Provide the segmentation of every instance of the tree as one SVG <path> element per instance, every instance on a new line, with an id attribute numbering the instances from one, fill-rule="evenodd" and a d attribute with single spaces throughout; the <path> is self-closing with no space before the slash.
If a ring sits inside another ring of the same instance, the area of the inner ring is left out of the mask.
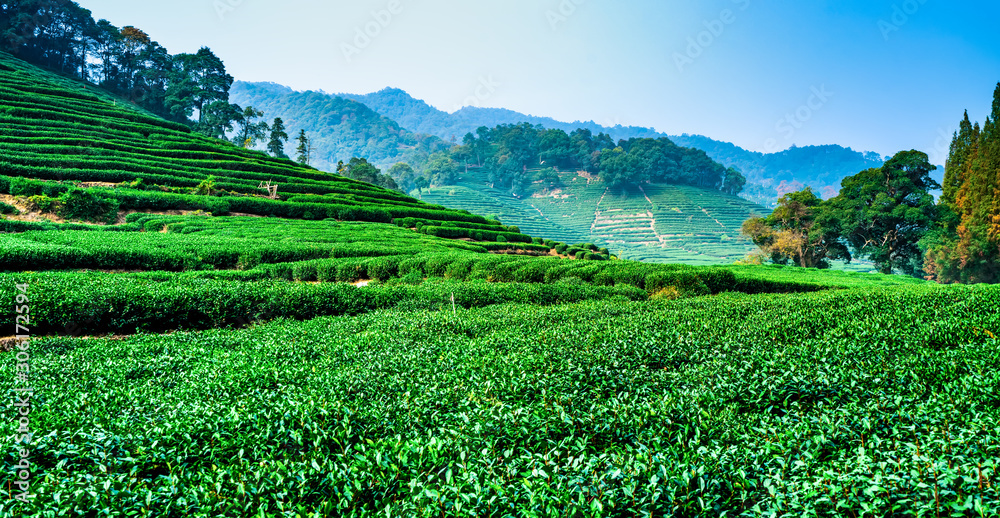
<path id="1" fill-rule="evenodd" d="M 304 130 L 300 130 L 300 134 L 297 138 L 298 145 L 296 149 L 297 156 L 296 157 L 296 161 L 301 164 L 309 165 L 312 151 L 312 145 Z"/>
<path id="2" fill-rule="evenodd" d="M 422 176 L 418 176 L 414 181 L 414 185 L 418 191 L 418 195 L 422 196 L 422 190 L 430 188 L 430 183 L 426 178 Z"/>
<path id="3" fill-rule="evenodd" d="M 233 130 L 233 123 L 243 117 L 243 110 L 239 105 L 231 104 L 226 101 L 216 101 L 204 106 L 201 112 L 201 117 L 198 127 L 200 132 L 205 135 L 219 139 L 225 140 L 227 133 Z"/>
<path id="4" fill-rule="evenodd" d="M 264 116 L 264 112 L 248 105 L 235 120 L 237 127 L 237 131 L 233 139 L 233 143 L 238 146 L 248 149 L 253 148 L 259 140 L 263 140 L 266 136 L 270 128 L 265 121 L 258 122 L 255 120 Z"/>
<path id="5" fill-rule="evenodd" d="M 781 264 L 792 261 L 802 267 L 817 268 L 829 268 L 829 260 L 842 259 L 850 262 L 851 256 L 846 246 L 841 242 L 838 222 L 832 217 L 825 204 L 808 187 L 802 191 L 786 194 L 779 199 L 777 208 L 766 218 L 755 217 L 743 222 L 742 233 L 752 240 L 773 262 Z"/>
<path id="6" fill-rule="evenodd" d="M 393 165 L 387 172 L 390 177 L 394 179 L 401 188 L 404 193 L 408 193 L 417 188 L 416 183 L 417 176 L 413 168 L 408 163 L 400 162 Z"/>
<path id="7" fill-rule="evenodd" d="M 731 167 L 726 170 L 721 189 L 724 192 L 731 195 L 738 195 L 743 189 L 747 180 L 739 171 Z"/>
<path id="8" fill-rule="evenodd" d="M 443 152 L 439 152 L 430 155 L 423 169 L 423 176 L 427 178 L 431 184 L 437 186 L 454 184 L 459 174 L 460 170 L 459 164 Z"/>
<path id="9" fill-rule="evenodd" d="M 400 190 L 398 185 L 393 178 L 384 174 L 376 167 L 363 158 L 352 158 L 346 166 L 342 161 L 338 163 L 338 173 L 346 177 L 365 182 L 392 190 Z"/>
<path id="10" fill-rule="evenodd" d="M 94 50 L 97 56 L 99 63 L 91 65 L 95 72 L 99 72 L 101 79 L 98 83 L 105 87 L 113 86 L 116 80 L 117 68 L 114 63 L 114 58 L 117 54 L 117 48 L 121 39 L 121 34 L 119 29 L 105 19 L 101 19 L 96 24 L 92 34 Z"/>
<path id="11" fill-rule="evenodd" d="M 563 187 L 564 185 L 558 173 L 552 168 L 547 168 L 538 172 L 535 177 L 535 181 L 541 185 L 545 192 L 548 192 Z"/>
<path id="12" fill-rule="evenodd" d="M 650 179 L 642 173 L 638 165 L 636 155 L 631 155 L 621 147 L 611 149 L 604 149 L 600 155 L 600 179 L 612 188 L 620 188 L 624 189 L 627 185 L 640 183 Z"/>
<path id="13" fill-rule="evenodd" d="M 929 176 L 936 167 L 930 164 L 925 153 L 913 150 L 898 153 L 880 168 L 872 168 L 844 179 L 839 196 L 830 200 L 831 215 L 842 223 L 842 236 L 851 246 L 856 256 L 869 258 L 880 272 L 888 274 L 897 269 L 910 275 L 919 272 L 921 253 L 918 243 L 932 227 L 938 216 L 938 210 L 929 191 L 942 187 Z"/>
<path id="14" fill-rule="evenodd" d="M 203 47 L 195 54 L 180 54 L 175 57 L 176 68 L 172 83 L 172 91 L 167 94 L 184 108 L 174 107 L 175 110 L 182 109 L 190 115 L 195 110 L 199 111 L 198 122 L 199 131 L 212 136 L 214 128 L 205 125 L 205 117 L 210 113 L 207 108 L 211 105 L 222 102 L 228 103 L 230 87 L 234 81 L 233 77 L 227 73 L 223 63 L 208 47 Z"/>
<path id="15" fill-rule="evenodd" d="M 273 156 L 277 158 L 289 158 L 284 150 L 285 142 L 289 141 L 289 137 L 285 130 L 285 127 L 282 119 L 279 117 L 274 119 L 270 127 L 270 138 L 267 147 L 268 152 Z"/>
<path id="16" fill-rule="evenodd" d="M 131 101 L 134 97 L 134 92 L 136 85 L 136 76 L 143 67 L 143 62 L 141 58 L 146 47 L 151 44 L 151 38 L 143 31 L 131 26 L 127 26 L 121 29 L 119 52 L 117 58 L 122 74 L 123 83 L 121 87 Z"/>
<path id="17" fill-rule="evenodd" d="M 552 167 L 567 168 L 572 168 L 578 165 L 570 137 L 564 131 L 557 129 L 553 129 L 545 132 L 541 135 L 539 146 L 539 157 L 542 164 Z"/>
<path id="18" fill-rule="evenodd" d="M 958 132 L 954 135 L 946 165 L 943 193 L 939 206 L 942 216 L 938 226 L 927 237 L 922 244 L 925 250 L 925 269 L 930 277 L 940 282 L 1000 282 L 1000 82 L 994 94 L 991 114 L 982 127 L 971 123 L 966 112 Z"/>
<path id="19" fill-rule="evenodd" d="M 468 149 L 470 154 L 476 157 L 477 166 L 481 167 L 486 156 L 489 153 L 490 145 L 488 141 L 482 137 L 478 138 L 473 133 L 469 132 L 463 138 L 463 145 Z M 481 127 L 480 130 L 486 130 L 486 131 L 480 132 L 480 136 L 488 130 L 484 127 Z"/>

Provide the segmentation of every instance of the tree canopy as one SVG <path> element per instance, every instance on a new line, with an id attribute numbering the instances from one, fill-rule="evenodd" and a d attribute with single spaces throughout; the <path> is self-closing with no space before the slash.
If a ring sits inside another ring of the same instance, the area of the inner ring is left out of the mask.
<path id="1" fill-rule="evenodd" d="M 803 267 L 828 268 L 831 260 L 841 259 L 850 262 L 851 256 L 847 247 L 840 239 L 840 230 L 836 221 L 830 217 L 826 204 L 808 188 L 801 191 L 787 194 L 779 199 L 777 208 L 766 218 L 752 218 L 743 223 L 742 230 L 773 262 L 783 264 L 790 261 Z"/>
<path id="2" fill-rule="evenodd" d="M 782 196 L 773 214 L 765 218 L 753 218 L 744 223 L 742 231 L 776 262 L 794 261 L 804 267 L 828 267 L 828 259 L 851 260 L 852 256 L 871 260 L 880 272 L 889 273 L 897 270 L 907 274 L 921 274 L 921 241 L 938 221 L 939 210 L 929 192 L 941 188 L 929 175 L 936 168 L 929 163 L 926 153 L 911 150 L 898 153 L 881 167 L 871 168 L 844 179 L 839 195 L 827 201 L 821 201 L 809 188 Z"/>
<path id="3" fill-rule="evenodd" d="M 991 114 L 982 126 L 969 120 L 967 111 L 953 137 L 949 152 L 940 207 L 942 215 L 937 227 L 924 242 L 926 250 L 925 263 L 928 274 L 940 282 L 1000 282 L 1000 126 L 1000 82 L 994 92 Z"/>
<path id="4" fill-rule="evenodd" d="M 209 48 L 203 46 L 197 53 L 172 55 L 140 28 L 129 26 L 118 28 L 106 20 L 94 20 L 90 11 L 69 0 L 24 0 L 0 2 L 0 49 L 27 61 L 78 79 L 91 82 L 169 120 L 186 123 L 206 135 L 223 138 L 243 110 L 229 105 L 229 90 L 235 80 L 226 71 L 224 64 Z M 196 122 L 189 120 L 197 112 Z"/>

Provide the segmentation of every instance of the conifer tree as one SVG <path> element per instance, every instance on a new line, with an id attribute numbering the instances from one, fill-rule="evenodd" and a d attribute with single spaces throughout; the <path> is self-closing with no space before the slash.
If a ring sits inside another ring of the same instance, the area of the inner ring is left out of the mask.
<path id="1" fill-rule="evenodd" d="M 925 266 L 931 277 L 941 282 L 1000 282 L 1000 82 L 994 94 L 992 110 L 981 129 L 978 123 L 972 125 L 966 115 L 953 139 L 946 168 L 944 191 L 940 204 L 944 213 L 938 229 L 923 243 L 926 249 Z"/>
<path id="2" fill-rule="evenodd" d="M 279 158 L 288 158 L 288 157 L 284 150 L 285 142 L 287 142 L 289 138 L 282 120 L 279 116 L 279 118 L 275 118 L 271 126 L 270 140 L 267 146 L 268 152 L 273 156 Z"/>
<path id="3" fill-rule="evenodd" d="M 296 161 L 305 165 L 309 165 L 310 159 L 311 144 L 304 130 L 300 130 L 300 134 L 297 138 L 298 146 L 296 150 L 297 154 Z"/>

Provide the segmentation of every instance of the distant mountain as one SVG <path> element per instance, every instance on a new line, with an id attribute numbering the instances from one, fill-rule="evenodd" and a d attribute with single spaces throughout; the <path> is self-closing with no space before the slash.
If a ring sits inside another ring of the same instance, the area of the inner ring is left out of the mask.
<path id="1" fill-rule="evenodd" d="M 451 147 L 445 142 L 434 136 L 412 133 L 394 121 L 378 113 L 360 102 L 315 91 L 297 92 L 287 87 L 272 83 L 258 83 L 236 82 L 230 90 L 230 101 L 245 107 L 252 106 L 265 112 L 265 118 L 269 121 L 276 117 L 282 117 L 291 140 L 286 146 L 286 152 L 294 157 L 296 147 L 295 138 L 304 128 L 314 146 L 312 165 L 322 170 L 335 171 L 338 160 L 348 161 L 353 157 L 364 157 L 383 167 L 402 161 L 417 162 L 424 160 L 428 154 Z"/>
<path id="2" fill-rule="evenodd" d="M 881 166 L 885 160 L 877 153 L 856 151 L 836 145 L 793 147 L 784 151 L 768 154 L 750 151 L 728 142 L 717 141 L 704 136 L 683 134 L 669 137 L 678 145 L 702 149 L 712 158 L 726 166 L 738 168 L 749 180 L 745 196 L 759 202 L 773 201 L 779 196 L 808 186 L 825 198 L 835 196 L 839 190 L 840 182 L 843 178 L 867 169 Z"/>
<path id="3" fill-rule="evenodd" d="M 475 133 L 476 129 L 483 126 L 492 128 L 498 125 L 528 122 L 533 125 L 541 125 L 548 129 L 561 129 L 569 133 L 580 128 L 590 129 L 595 134 L 602 132 L 607 133 L 615 139 L 644 138 L 657 138 L 665 135 L 661 134 L 650 128 L 617 126 L 609 128 L 592 121 L 566 123 L 551 118 L 528 115 L 506 109 L 492 108 L 465 107 L 451 114 L 435 108 L 397 88 L 387 88 L 377 92 L 363 95 L 353 94 L 336 94 L 337 96 L 361 102 L 380 114 L 397 122 L 403 127 L 416 132 L 430 134 L 450 141 L 453 136 L 458 143 L 466 133 Z"/>
<path id="4" fill-rule="evenodd" d="M 728 167 L 736 167 L 748 178 L 748 184 L 742 196 L 770 207 L 781 194 L 809 186 L 825 197 L 836 195 L 842 178 L 883 164 L 883 157 L 873 152 L 860 152 L 837 145 L 795 147 L 781 152 L 768 154 L 749 151 L 733 144 L 698 135 L 667 135 L 650 128 L 617 125 L 612 127 L 601 125 L 593 121 L 568 123 L 520 113 L 505 109 L 466 107 L 451 114 L 435 108 L 399 89 L 387 88 L 370 94 L 337 94 L 341 97 L 361 102 L 380 114 L 393 120 L 409 130 L 438 136 L 443 139 L 460 141 L 466 133 L 475 131 L 480 126 L 494 127 L 500 124 L 514 124 L 525 122 L 570 132 L 579 128 L 586 128 L 595 133 L 606 133 L 615 139 L 668 137 L 680 146 L 702 149 L 714 160 Z"/>
<path id="5" fill-rule="evenodd" d="M 355 156 L 364 156 L 374 163 L 385 166 L 400 161 L 421 162 L 428 152 L 446 147 L 452 141 L 461 142 L 462 137 L 482 126 L 527 123 L 571 132 L 579 128 L 589 129 L 595 134 L 603 132 L 616 139 L 668 137 L 679 146 L 701 149 L 712 159 L 728 167 L 736 167 L 747 177 L 748 183 L 741 196 L 762 205 L 772 206 L 780 195 L 808 186 L 824 197 L 835 195 L 843 178 L 869 168 L 882 166 L 884 159 L 878 153 L 857 151 L 837 145 L 796 147 L 770 154 L 750 151 L 728 142 L 719 141 L 700 135 L 667 135 L 650 128 L 618 125 L 611 127 L 588 121 L 561 122 L 551 118 L 529 115 L 505 109 L 469 107 L 450 113 L 437 109 L 397 88 L 388 88 L 369 94 L 329 94 L 313 92 L 300 93 L 275 84 L 237 82 L 232 89 L 231 100 L 242 105 L 250 104 L 265 111 L 269 117 L 283 116 L 296 133 L 301 126 L 318 135 L 321 155 L 334 162 Z M 934 176 L 940 181 L 943 176 L 943 167 Z M 352 131 L 363 131 L 360 138 Z"/>

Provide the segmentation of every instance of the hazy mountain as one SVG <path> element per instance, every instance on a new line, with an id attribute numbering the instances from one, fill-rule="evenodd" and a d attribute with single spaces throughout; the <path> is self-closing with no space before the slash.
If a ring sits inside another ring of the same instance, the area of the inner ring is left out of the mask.
<path id="1" fill-rule="evenodd" d="M 464 135 L 482 126 L 493 127 L 503 124 L 529 123 L 571 132 L 579 128 L 586 128 L 596 134 L 603 132 L 616 139 L 668 137 L 679 145 L 703 150 L 714 160 L 728 167 L 737 167 L 749 181 L 742 196 L 769 207 L 782 194 L 809 186 L 824 197 L 830 197 L 838 192 L 841 179 L 869 168 L 881 166 L 885 158 L 876 153 L 858 151 L 837 145 L 795 147 L 776 153 L 765 153 L 750 151 L 728 142 L 719 141 L 700 135 L 666 135 L 649 128 L 618 125 L 611 127 L 588 121 L 564 122 L 505 109 L 469 107 L 450 113 L 437 109 L 397 88 L 388 88 L 369 94 L 329 94 L 318 92 L 297 92 L 276 84 L 236 82 L 231 95 L 232 101 L 242 105 L 250 104 L 265 111 L 268 117 L 283 116 L 296 133 L 301 127 L 316 135 L 323 160 L 344 160 L 353 156 L 363 156 L 380 165 L 388 165 L 400 160 L 420 162 L 428 151 L 440 149 L 452 141 L 460 142 Z M 939 181 L 943 174 L 943 168 L 935 173 Z"/>
<path id="2" fill-rule="evenodd" d="M 272 83 L 258 83 L 236 82 L 230 92 L 230 101 L 245 107 L 252 106 L 265 112 L 265 120 L 270 121 L 277 117 L 282 117 L 291 140 L 286 144 L 286 152 L 294 157 L 296 146 L 295 138 L 303 128 L 314 145 L 312 165 L 323 170 L 335 170 L 338 160 L 348 161 L 351 157 L 365 157 L 382 167 L 401 161 L 419 161 L 420 157 L 450 147 L 438 137 L 413 133 L 389 118 L 381 115 L 364 104 L 345 98 L 315 91 L 297 92 L 287 87 Z"/>
<path id="3" fill-rule="evenodd" d="M 589 129 L 596 134 L 602 132 L 607 133 L 617 140 L 638 137 L 658 138 L 663 135 L 650 128 L 617 126 L 609 128 L 592 121 L 561 122 L 551 118 L 528 115 L 507 109 L 491 108 L 465 107 L 453 113 L 448 113 L 433 107 L 421 100 L 414 98 L 404 91 L 396 88 L 387 88 L 380 91 L 364 95 L 352 94 L 336 94 L 341 97 L 361 102 L 380 114 L 397 122 L 403 127 L 416 132 L 435 135 L 449 141 L 453 137 L 460 142 L 465 133 L 474 132 L 481 126 L 492 127 L 504 124 L 517 124 L 525 122 L 535 125 L 541 125 L 549 129 L 561 129 L 569 133 L 580 128 Z"/>
<path id="4" fill-rule="evenodd" d="M 667 135 L 650 128 L 617 125 L 612 127 L 601 125 L 592 121 L 561 122 L 551 118 L 528 115 L 505 109 L 469 107 L 450 113 L 437 109 L 399 89 L 388 88 L 369 94 L 337 94 L 363 103 L 382 115 L 396 121 L 403 127 L 413 131 L 435 135 L 449 141 L 454 137 L 458 142 L 467 132 L 473 132 L 480 126 L 494 127 L 499 124 L 512 124 L 527 122 L 570 132 L 579 128 L 589 129 L 596 134 L 604 131 L 615 139 L 668 137 L 678 145 L 704 150 L 714 161 L 740 169 L 749 180 L 743 196 L 768 206 L 782 194 L 808 186 L 827 198 L 839 190 L 840 179 L 868 168 L 881 166 L 884 158 L 873 152 L 860 152 L 837 145 L 794 147 L 784 151 L 768 154 L 750 151 L 731 143 L 719 141 L 699 135 Z"/>

